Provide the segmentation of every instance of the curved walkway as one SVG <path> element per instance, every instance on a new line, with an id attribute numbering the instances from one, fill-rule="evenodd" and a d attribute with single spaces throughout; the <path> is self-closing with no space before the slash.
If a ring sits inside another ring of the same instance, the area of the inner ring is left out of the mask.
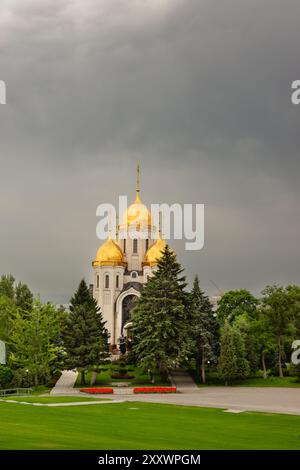
<path id="1" fill-rule="evenodd" d="M 179 393 L 173 394 L 164 394 L 134 395 L 132 389 L 116 389 L 116 394 L 109 397 L 112 401 L 145 402 L 171 404 L 190 406 L 209 407 L 245 411 L 254 411 L 300 415 L 300 388 L 281 388 L 235 387 L 210 386 L 198 388 L 188 373 L 180 370 L 172 372 L 171 376 L 172 380 L 177 387 Z M 88 396 L 73 387 L 76 381 L 78 373 L 73 371 L 63 371 L 62 375 L 53 389 L 51 390 L 50 395 L 75 395 Z M 100 395 L 93 395 L 93 398 L 97 398 L 108 399 L 107 395 Z"/>
<path id="2" fill-rule="evenodd" d="M 300 415 L 300 389 L 294 388 L 270 388 L 238 387 L 217 387 L 209 386 L 200 388 L 199 387 L 198 392 L 173 394 L 154 396 L 147 395 L 147 396 L 127 396 L 127 401 L 140 401 L 181 405 L 207 407 L 246 411 L 256 411 L 272 413 L 282 413 L 287 414 Z"/>

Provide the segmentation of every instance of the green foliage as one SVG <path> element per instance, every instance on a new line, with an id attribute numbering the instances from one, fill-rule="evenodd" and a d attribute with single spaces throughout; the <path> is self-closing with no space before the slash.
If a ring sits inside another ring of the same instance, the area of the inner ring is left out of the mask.
<path id="1" fill-rule="evenodd" d="M 34 301 L 32 310 L 27 313 L 26 318 L 18 312 L 15 318 L 12 332 L 11 333 L 9 343 L 11 347 L 10 363 L 15 369 L 27 370 L 34 379 L 34 385 L 37 385 L 49 377 L 51 371 L 51 367 L 54 367 L 57 360 L 60 348 L 56 343 L 60 332 L 60 314 L 50 303 L 42 304 L 38 299 Z"/>
<path id="2" fill-rule="evenodd" d="M 176 259 L 176 255 L 166 245 L 162 257 L 159 261 L 156 272 L 150 278 L 143 289 L 135 307 L 132 312 L 132 328 L 133 342 L 132 353 L 136 357 L 138 364 L 147 369 L 159 368 L 162 380 L 166 379 L 169 369 L 174 368 L 187 358 L 189 347 L 187 312 L 187 295 L 184 290 L 186 286 L 185 278 L 182 274 L 182 268 Z"/>
<path id="3" fill-rule="evenodd" d="M 0 296 L 0 339 L 6 342 L 9 340 L 13 327 L 15 319 L 17 315 L 17 308 L 13 300 L 5 296 Z"/>
<path id="4" fill-rule="evenodd" d="M 1 388 L 3 389 L 7 388 L 10 384 L 12 380 L 13 376 L 12 370 L 8 367 L 4 365 L 0 365 L 0 390 Z"/>
<path id="5" fill-rule="evenodd" d="M 294 292 L 289 288 L 280 287 L 275 285 L 273 286 L 267 286 L 263 291 L 263 297 L 261 303 L 261 311 L 260 315 L 263 323 L 269 333 L 269 338 L 273 340 L 276 348 L 279 376 L 283 377 L 283 367 L 282 365 L 285 358 L 285 353 L 284 346 L 287 341 L 291 344 L 296 331 L 295 321 L 295 303 Z"/>
<path id="6" fill-rule="evenodd" d="M 208 297 L 200 288 L 198 276 L 196 276 L 194 281 L 193 288 L 190 295 L 190 299 L 188 313 L 189 335 L 192 340 L 192 357 L 195 361 L 196 365 L 197 376 L 200 376 L 200 369 L 202 382 L 205 383 L 205 371 L 208 360 L 211 362 L 215 362 L 218 343 L 219 327 L 217 320 L 214 315 L 211 304 Z"/>
<path id="7" fill-rule="evenodd" d="M 27 285 L 20 282 L 16 285 L 15 292 L 15 302 L 16 306 L 20 308 L 24 313 L 29 311 L 32 309 L 33 305 L 33 295 Z"/>
<path id="8" fill-rule="evenodd" d="M 248 290 L 244 289 L 239 290 L 231 291 L 226 292 L 222 297 L 218 303 L 217 315 L 219 320 L 223 325 L 226 320 L 232 324 L 239 315 L 247 314 L 250 317 L 255 317 L 256 313 L 256 309 L 258 301 Z"/>
<path id="9" fill-rule="evenodd" d="M 10 299 L 14 300 L 15 291 L 14 290 L 14 284 L 15 280 L 13 276 L 9 274 L 10 275 L 2 275 L 0 281 L 0 296 L 5 296 Z"/>
<path id="10" fill-rule="evenodd" d="M 96 301 L 92 296 L 84 280 L 82 280 L 77 290 L 71 300 L 70 312 L 66 317 L 63 338 L 66 355 L 66 365 L 71 368 L 78 367 L 82 369 L 82 385 L 85 384 L 84 374 L 86 368 L 98 365 L 108 357 L 108 334 L 99 308 Z"/>
<path id="11" fill-rule="evenodd" d="M 13 387 L 27 388 L 33 385 L 35 381 L 35 376 L 32 370 L 27 369 L 23 368 L 19 368 L 15 370 L 14 369 L 12 384 Z M 43 381 L 45 381 L 45 378 L 43 374 Z"/>
<path id="12" fill-rule="evenodd" d="M 262 343 L 260 341 L 261 339 L 259 334 L 262 330 L 258 330 L 256 320 L 251 317 L 245 313 L 236 317 L 235 321 L 233 322 L 233 326 L 239 331 L 243 339 L 245 347 L 245 356 L 248 361 L 250 370 L 248 371 L 253 374 L 257 371 L 259 367 L 260 357 L 260 348 Z"/>
<path id="13" fill-rule="evenodd" d="M 249 372 L 249 364 L 245 356 L 245 345 L 241 334 L 238 329 L 230 325 L 228 321 L 226 321 L 222 331 L 221 340 L 221 351 L 218 369 L 220 378 L 224 380 L 226 384 L 228 384 L 237 379 L 242 379 L 248 376 Z"/>
<path id="14" fill-rule="evenodd" d="M 235 327 L 233 327 L 233 345 L 235 353 L 236 361 L 236 367 L 235 378 L 240 379 L 246 378 L 249 374 L 250 370 L 248 361 L 246 357 L 245 345 L 243 337 L 239 330 Z"/>

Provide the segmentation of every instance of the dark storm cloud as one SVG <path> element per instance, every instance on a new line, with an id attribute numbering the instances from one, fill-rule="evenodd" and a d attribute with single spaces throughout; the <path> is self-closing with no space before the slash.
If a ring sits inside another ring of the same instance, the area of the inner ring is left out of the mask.
<path id="1" fill-rule="evenodd" d="M 299 129 L 300 109 L 290 103 L 290 84 L 299 77 L 300 5 L 298 1 L 258 0 L 237 1 L 115 0 L 30 1 L 13 0 L 0 6 L 0 79 L 6 80 L 8 105 L 0 107 L 0 221 L 0 272 L 10 271 L 31 284 L 35 290 L 55 300 L 67 299 L 81 275 L 90 276 L 90 262 L 98 243 L 95 237 L 95 209 L 99 202 L 115 202 L 119 193 L 132 195 L 136 161 L 141 162 L 143 197 L 146 202 L 197 202 L 206 204 L 206 233 L 205 248 L 197 254 L 184 252 L 182 242 L 175 245 L 190 278 L 198 271 L 204 286 L 212 290 L 208 280 L 213 279 L 224 289 L 245 286 L 257 291 L 268 282 L 297 282 L 299 278 Z"/>

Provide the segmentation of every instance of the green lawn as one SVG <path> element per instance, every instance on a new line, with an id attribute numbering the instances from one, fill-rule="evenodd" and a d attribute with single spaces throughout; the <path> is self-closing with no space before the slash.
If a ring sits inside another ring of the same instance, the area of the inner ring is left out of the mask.
<path id="1" fill-rule="evenodd" d="M 6 400 L 12 400 L 20 402 L 35 403 L 47 404 L 56 403 L 82 402 L 91 401 L 102 401 L 103 399 L 92 398 L 88 397 L 63 396 L 52 396 L 44 397 L 46 396 L 41 397 L 37 396 L 31 396 L 25 395 L 27 396 L 4 397 L 1 399 Z"/>
<path id="2" fill-rule="evenodd" d="M 0 402 L 0 449 L 7 449 L 154 449 L 300 449 L 300 416 L 253 413 L 230 414 L 218 409 L 213 409 L 135 402 L 59 408 L 36 407 Z"/>

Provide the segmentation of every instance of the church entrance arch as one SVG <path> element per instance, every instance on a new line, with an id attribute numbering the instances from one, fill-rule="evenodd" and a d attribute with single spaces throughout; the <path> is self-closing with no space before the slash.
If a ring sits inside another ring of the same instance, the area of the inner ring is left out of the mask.
<path id="1" fill-rule="evenodd" d="M 122 330 L 121 332 L 124 336 L 124 327 L 130 321 L 131 311 L 134 306 L 137 296 L 133 294 L 129 294 L 123 299 L 122 306 Z"/>
<path id="2" fill-rule="evenodd" d="M 117 345 L 119 338 L 125 334 L 126 325 L 130 322 L 130 314 L 136 300 L 140 296 L 140 292 L 133 288 L 131 288 L 121 293 L 116 302 L 116 306 L 115 329 L 115 336 L 114 340 Z"/>

